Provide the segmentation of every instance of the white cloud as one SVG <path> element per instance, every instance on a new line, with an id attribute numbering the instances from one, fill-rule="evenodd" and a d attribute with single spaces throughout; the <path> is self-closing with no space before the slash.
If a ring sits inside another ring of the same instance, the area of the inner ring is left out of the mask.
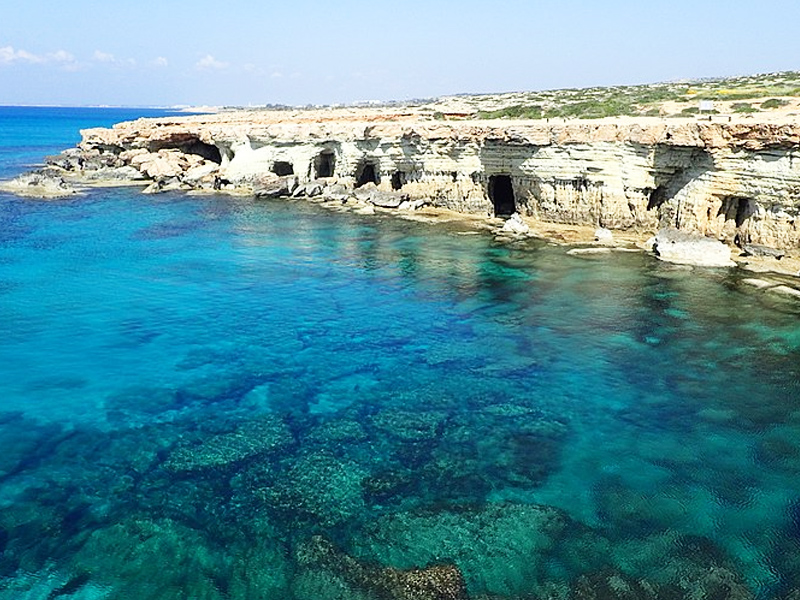
<path id="1" fill-rule="evenodd" d="M 16 49 L 11 46 L 0 47 L 0 65 L 9 65 L 17 63 L 39 64 L 50 63 L 55 63 L 60 65 L 67 70 L 74 70 L 77 66 L 77 62 L 74 55 L 64 50 L 60 50 L 42 55 L 35 54 L 23 49 Z"/>
<path id="2" fill-rule="evenodd" d="M 93 60 L 99 63 L 118 66 L 136 67 L 137 62 L 134 58 L 120 59 L 113 54 L 96 50 L 93 55 Z"/>
<path id="3" fill-rule="evenodd" d="M 74 63 L 75 59 L 74 55 L 66 51 L 62 50 L 55 51 L 57 52 L 47 54 L 45 58 L 49 61 L 57 62 L 62 63 Z"/>
<path id="4" fill-rule="evenodd" d="M 164 56 L 160 56 L 155 59 L 152 62 L 153 65 L 159 67 L 167 67 L 169 63 L 167 58 L 163 57 Z"/>
<path id="5" fill-rule="evenodd" d="M 98 50 L 95 50 L 93 57 L 95 61 L 107 63 L 112 63 L 116 60 L 113 54 L 109 53 L 102 52 Z"/>
<path id="6" fill-rule="evenodd" d="M 20 62 L 39 63 L 44 62 L 44 58 L 21 49 L 17 50 L 10 46 L 3 47 L 0 47 L 0 64 L 12 64 L 16 62 Z"/>
<path id="7" fill-rule="evenodd" d="M 195 66 L 199 69 L 224 69 L 228 67 L 230 63 L 219 61 L 209 54 L 198 61 Z"/>

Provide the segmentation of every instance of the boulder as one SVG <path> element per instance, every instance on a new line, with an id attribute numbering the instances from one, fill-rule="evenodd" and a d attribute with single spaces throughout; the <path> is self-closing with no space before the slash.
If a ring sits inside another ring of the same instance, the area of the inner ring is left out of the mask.
<path id="1" fill-rule="evenodd" d="M 76 171 L 81 170 L 84 166 L 84 160 L 80 153 L 73 149 L 62 152 L 62 153 L 58 155 L 45 157 L 45 161 L 46 165 L 64 170 L 65 171 Z"/>
<path id="2" fill-rule="evenodd" d="M 324 188 L 321 193 L 324 200 L 345 203 L 350 196 L 353 188 L 341 183 L 337 183 L 332 185 L 331 185 Z"/>
<path id="3" fill-rule="evenodd" d="M 184 187 L 181 181 L 178 177 L 166 177 L 162 178 L 159 178 L 155 180 L 142 190 L 142 193 L 149 194 L 155 194 L 163 192 L 184 189 Z"/>
<path id="4" fill-rule="evenodd" d="M 605 228 L 599 228 L 595 230 L 594 236 L 594 240 L 602 244 L 606 244 L 610 245 L 614 243 L 614 239 L 613 234 L 609 229 Z"/>
<path id="5" fill-rule="evenodd" d="M 295 197 L 313 197 L 320 196 L 325 188 L 324 182 L 312 181 L 305 184 L 300 185 L 293 191 L 292 196 Z"/>
<path id="6" fill-rule="evenodd" d="M 353 193 L 356 198 L 361 201 L 370 203 L 381 208 L 390 208 L 394 209 L 399 207 L 408 197 L 404 194 L 397 192 L 389 192 L 381 190 L 373 183 L 368 183 L 356 189 Z"/>
<path id="7" fill-rule="evenodd" d="M 291 175 L 281 177 L 275 176 L 274 179 L 263 179 L 254 184 L 254 193 L 256 197 L 283 197 L 290 196 L 298 188 L 298 180 L 296 176 Z"/>
<path id="8" fill-rule="evenodd" d="M 513 213 L 506 221 L 503 226 L 501 231 L 505 233 L 510 233 L 514 235 L 523 235 L 529 233 L 530 227 L 522 219 L 519 213 Z"/>
<path id="9" fill-rule="evenodd" d="M 128 182 L 140 182 L 145 180 L 146 176 L 139 170 L 131 166 L 122 166 L 120 167 L 105 167 L 95 170 L 90 170 L 82 172 L 82 176 L 86 181 L 99 182 L 117 183 Z"/>
<path id="10" fill-rule="evenodd" d="M 785 256 L 785 251 L 767 246 L 756 244 L 741 244 L 742 256 L 748 256 L 771 257 L 779 260 Z"/>
<path id="11" fill-rule="evenodd" d="M 189 183 L 194 184 L 198 183 L 207 178 L 211 179 L 213 181 L 212 175 L 219 169 L 219 165 L 211 162 L 204 162 L 188 169 L 184 175 L 183 180 Z"/>
<path id="12" fill-rule="evenodd" d="M 655 237 L 653 244 L 653 251 L 660 260 L 678 264 L 707 267 L 725 267 L 736 266 L 731 259 L 731 249 L 720 241 L 697 234 L 685 232 L 674 229 L 662 229 Z"/>
<path id="13" fill-rule="evenodd" d="M 171 177 L 175 177 L 182 174 L 184 169 L 179 158 L 172 156 L 158 156 L 153 159 L 141 164 L 141 171 L 149 177 L 153 179 L 161 179 Z"/>
<path id="14" fill-rule="evenodd" d="M 107 152 L 102 152 L 96 149 L 88 150 L 81 150 L 77 148 L 74 148 L 63 151 L 58 155 L 46 157 L 45 161 L 47 165 L 66 171 L 75 172 L 83 172 L 96 170 L 104 168 L 110 168 L 122 166 L 127 163 L 119 157 L 119 155 Z"/>
<path id="15" fill-rule="evenodd" d="M 421 208 L 427 204 L 426 200 L 422 199 L 417 199 L 415 200 L 406 200 L 401 203 L 398 207 L 399 210 L 411 211 L 415 211 Z"/>
<path id="16" fill-rule="evenodd" d="M 385 192 L 380 190 L 376 190 L 370 195 L 369 202 L 376 206 L 384 208 L 398 208 L 407 197 L 405 195 L 394 192 Z"/>

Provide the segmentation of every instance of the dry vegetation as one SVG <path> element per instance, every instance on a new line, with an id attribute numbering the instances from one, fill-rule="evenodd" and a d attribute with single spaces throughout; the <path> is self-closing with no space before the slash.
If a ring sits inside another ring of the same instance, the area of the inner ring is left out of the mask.
<path id="1" fill-rule="evenodd" d="M 800 110 L 800 72 L 782 72 L 731 78 L 672 82 L 644 85 L 555 90 L 535 92 L 521 92 L 485 95 L 465 95 L 438 99 L 424 107 L 433 118 L 446 119 L 463 118 L 506 119 L 577 118 L 586 119 L 621 116 L 690 117 L 700 113 L 700 100 L 713 102 L 712 113 L 731 114 L 767 113 L 774 111 Z"/>

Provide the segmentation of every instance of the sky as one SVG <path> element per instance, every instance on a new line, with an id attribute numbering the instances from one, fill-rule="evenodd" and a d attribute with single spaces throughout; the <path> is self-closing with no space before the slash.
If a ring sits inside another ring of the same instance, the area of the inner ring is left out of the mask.
<path id="1" fill-rule="evenodd" d="M 703 0 L 527 0 L 405 0 L 398 2 L 351 0 L 322 1 L 300 0 L 157 0 L 110 2 L 106 0 L 0 0 L 0 105 L 112 105 L 131 106 L 307 104 L 328 104 L 425 98 L 452 94 L 535 90 L 658 82 L 800 69 L 800 0 L 733 0 L 714 2 Z"/>

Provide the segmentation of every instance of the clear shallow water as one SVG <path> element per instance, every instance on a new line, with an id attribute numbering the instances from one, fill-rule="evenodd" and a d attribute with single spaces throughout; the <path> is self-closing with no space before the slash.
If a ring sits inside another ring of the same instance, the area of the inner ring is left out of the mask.
<path id="1" fill-rule="evenodd" d="M 462 571 L 471 598 L 613 597 L 622 580 L 634 597 L 782 598 L 800 586 L 798 475 L 800 471 L 800 305 L 768 297 L 740 283 L 737 272 L 677 269 L 638 254 L 585 260 L 535 241 L 512 247 L 453 228 L 332 212 L 306 203 L 170 194 L 147 196 L 116 188 L 65 201 L 41 202 L 0 198 L 0 598 L 436 598 L 397 589 L 397 570 L 453 563 Z"/>

